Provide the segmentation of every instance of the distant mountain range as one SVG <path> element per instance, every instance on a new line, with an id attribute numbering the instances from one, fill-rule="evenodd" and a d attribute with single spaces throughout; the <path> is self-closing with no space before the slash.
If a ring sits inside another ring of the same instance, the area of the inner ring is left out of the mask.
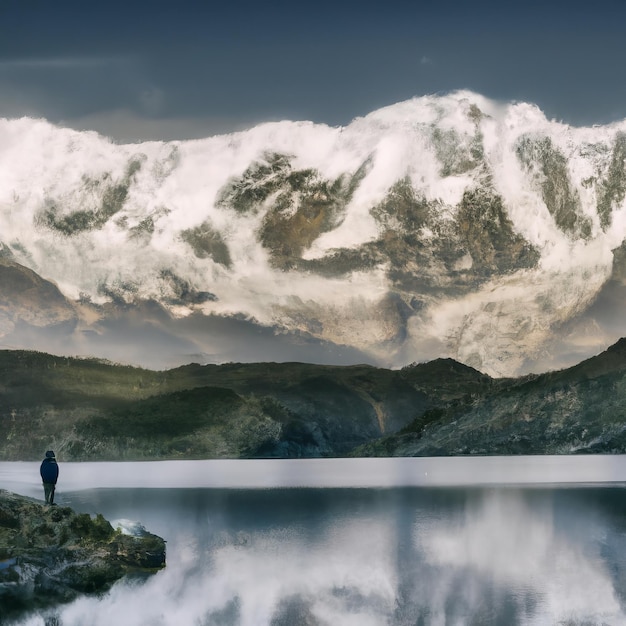
<path id="1" fill-rule="evenodd" d="M 511 376 L 565 367 L 598 352 L 626 333 L 624 318 L 626 251 L 626 122 L 603 127 L 575 128 L 547 119 L 536 107 L 523 103 L 501 104 L 468 92 L 419 98 L 376 111 L 339 129 L 300 121 L 264 124 L 244 132 L 194 141 L 117 145 L 92 132 L 70 131 L 36 119 L 0 119 L 0 346 L 97 357 L 162 369 L 191 362 L 292 361 L 339 364 L 362 363 L 391 367 L 449 357 L 493 376 Z"/>
<path id="2" fill-rule="evenodd" d="M 350 456 L 400 456 L 478 454 L 626 453 L 626 338 L 602 353 L 566 370 L 514 378 L 495 379 L 448 358 L 394 370 L 382 369 L 366 365 L 336 366 L 295 363 L 202 365 L 193 364 L 161 372 L 116 365 L 91 359 L 75 359 L 34 352 L 0 351 L 0 457 L 4 460 L 36 460 L 48 449 L 54 449 L 60 460 L 114 460 Z"/>

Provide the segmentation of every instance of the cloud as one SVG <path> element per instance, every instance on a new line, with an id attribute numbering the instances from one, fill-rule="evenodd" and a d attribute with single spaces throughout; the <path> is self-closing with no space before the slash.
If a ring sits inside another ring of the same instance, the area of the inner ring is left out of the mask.
<path id="1" fill-rule="evenodd" d="M 102 67 L 125 62 L 125 59 L 116 57 L 52 57 L 48 58 L 20 58 L 16 59 L 0 60 L 0 71 L 29 70 L 64 70 L 87 69 Z"/>
<path id="2" fill-rule="evenodd" d="M 120 106 L 127 106 L 145 110 L 148 101 L 141 103 L 140 97 L 142 86 L 151 85 L 154 81 L 146 80 L 141 64 L 136 57 L 116 55 L 84 56 L 79 55 L 62 56 L 44 56 L 28 58 L 0 58 L 0 115 L 4 117 L 43 117 L 54 123 L 58 123 L 64 118 L 70 118 Z M 152 95 L 153 108 L 156 95 Z"/>
<path id="3" fill-rule="evenodd" d="M 158 92 L 146 92 L 139 97 L 146 109 L 152 104 L 152 111 L 155 117 L 148 117 L 123 108 L 96 112 L 77 117 L 60 120 L 60 125 L 79 130 L 93 130 L 119 143 L 130 143 L 156 140 L 165 141 L 197 139 L 243 130 L 254 126 L 254 122 L 243 123 L 240 118 L 216 116 L 194 117 L 185 118 L 181 117 L 168 118 L 157 115 L 163 98 Z"/>
<path id="4" fill-rule="evenodd" d="M 420 65 L 424 66 L 428 66 L 433 64 L 433 60 L 429 57 L 424 55 L 420 59 Z"/>

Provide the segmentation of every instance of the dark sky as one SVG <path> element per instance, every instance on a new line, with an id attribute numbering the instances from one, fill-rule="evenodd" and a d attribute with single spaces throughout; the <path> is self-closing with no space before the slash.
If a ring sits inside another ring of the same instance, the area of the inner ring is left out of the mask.
<path id="1" fill-rule="evenodd" d="M 265 120 L 306 119 L 338 126 L 380 107 L 415 96 L 466 88 L 497 99 L 534 101 L 551 117 L 579 126 L 626 119 L 626 2 L 622 0 L 520 2 L 444 0 L 364 2 L 317 0 L 313 2 L 217 2 L 108 0 L 102 3 L 68 0 L 0 0 L 0 117 L 33 115 L 78 128 L 92 128 L 123 141 L 198 137 L 244 128 Z"/>

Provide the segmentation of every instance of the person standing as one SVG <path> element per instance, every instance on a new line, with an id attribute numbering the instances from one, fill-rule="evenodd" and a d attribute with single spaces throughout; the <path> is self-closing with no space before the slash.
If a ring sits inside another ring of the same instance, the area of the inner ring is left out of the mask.
<path id="1" fill-rule="evenodd" d="M 59 472 L 59 468 L 53 451 L 47 451 L 40 467 L 40 473 L 43 483 L 45 499 L 46 504 L 54 505 L 54 498 L 55 488 L 58 478 Z"/>

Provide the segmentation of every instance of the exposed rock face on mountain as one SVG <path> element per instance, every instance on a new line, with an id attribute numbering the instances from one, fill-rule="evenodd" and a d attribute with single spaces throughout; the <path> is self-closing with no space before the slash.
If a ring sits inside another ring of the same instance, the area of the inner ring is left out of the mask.
<path id="1" fill-rule="evenodd" d="M 46 310 L 43 284 L 12 306 L 1 306 L 0 334 L 10 346 L 65 347 L 66 353 L 90 354 L 157 367 L 189 362 L 193 353 L 206 362 L 262 360 L 255 351 L 265 332 L 300 351 L 300 360 L 370 363 L 389 367 L 448 356 L 492 375 L 505 376 L 572 364 L 604 347 L 626 331 L 625 324 L 592 308 L 599 299 L 617 311 L 625 295 L 614 287 L 614 253 L 623 245 L 626 214 L 626 124 L 576 129 L 547 119 L 536 107 L 522 103 L 503 105 L 467 91 L 444 96 L 419 98 L 382 109 L 341 128 L 289 122 L 262 125 L 241 133 L 197 141 L 116 145 L 99 136 L 54 127 L 41 120 L 0 120 L 0 245 L 12 264 L 2 271 L 34 284 L 25 267 L 58 287 L 51 310 Z M 237 343 L 234 325 L 228 342 L 217 328 L 216 319 L 249 324 L 245 343 Z M 75 325 L 55 329 L 62 342 L 40 329 L 63 322 Z M 15 320 L 38 325 L 31 333 L 14 326 Z M 5 295 L 0 281 L 0 299 L 12 302 L 13 287 Z M 349 359 L 337 353 L 352 350 Z"/>
<path id="2" fill-rule="evenodd" d="M 153 572 L 165 566 L 165 542 L 160 538 L 147 532 L 139 536 L 128 535 L 114 530 L 109 522 L 99 515 L 93 518 L 86 514 L 78 514 L 68 507 L 44 505 L 32 499 L 0 490 L 0 617 L 4 619 L 14 618 L 30 611 L 70 601 L 82 594 L 106 591 L 113 583 L 131 571 Z"/>
<path id="3" fill-rule="evenodd" d="M 76 325 L 77 317 L 73 304 L 66 299 L 55 285 L 43 279 L 31 270 L 17 263 L 6 257 L 0 256 L 0 334 L 5 335 L 10 334 L 18 325 L 34 327 L 45 327 L 53 329 L 62 326 L 66 328 L 60 332 L 72 331 Z"/>
<path id="4" fill-rule="evenodd" d="M 355 450 L 354 455 L 411 456 L 494 454 L 539 454 L 626 453 L 626 339 L 622 339 L 603 353 L 568 369 L 536 376 L 496 381 L 494 386 L 477 391 L 468 401 L 447 404 L 421 415 L 401 431 Z"/>

